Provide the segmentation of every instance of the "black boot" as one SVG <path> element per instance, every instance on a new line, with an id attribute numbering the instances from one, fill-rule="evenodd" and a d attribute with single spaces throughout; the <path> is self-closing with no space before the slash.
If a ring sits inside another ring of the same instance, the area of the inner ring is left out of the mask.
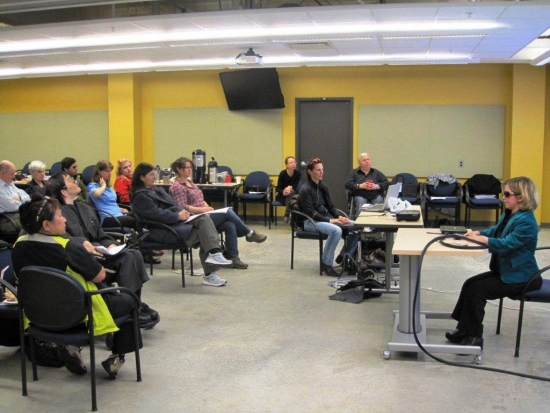
<path id="1" fill-rule="evenodd" d="M 328 276 L 339 277 L 340 275 L 339 273 L 335 271 L 335 269 L 331 266 L 327 265 L 323 263 L 322 266 L 322 272 L 323 272 Z"/>

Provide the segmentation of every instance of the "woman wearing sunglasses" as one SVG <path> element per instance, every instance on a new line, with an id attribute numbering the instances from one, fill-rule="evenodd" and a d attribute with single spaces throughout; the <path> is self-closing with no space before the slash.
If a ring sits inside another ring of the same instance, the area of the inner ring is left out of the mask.
<path id="1" fill-rule="evenodd" d="M 446 333 L 446 337 L 451 343 L 483 347 L 483 323 L 486 301 L 519 294 L 531 276 L 539 270 L 534 254 L 537 244 L 539 229 L 533 212 L 538 206 L 538 196 L 536 188 L 532 180 L 526 177 L 517 177 L 509 179 L 503 183 L 503 191 L 505 211 L 495 226 L 481 231 L 468 231 L 466 237 L 487 245 L 492 254 L 488 271 L 469 278 L 462 286 L 458 301 L 452 314 L 452 318 L 458 321 L 457 327 L 454 331 Z M 543 283 L 540 277 L 531 283 L 529 290 L 539 289 Z"/>

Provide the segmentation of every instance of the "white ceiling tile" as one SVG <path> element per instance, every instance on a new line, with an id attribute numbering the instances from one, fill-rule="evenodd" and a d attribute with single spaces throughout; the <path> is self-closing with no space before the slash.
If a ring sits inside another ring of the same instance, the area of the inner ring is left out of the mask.
<path id="1" fill-rule="evenodd" d="M 426 5 L 418 5 L 418 7 L 412 7 L 409 5 L 384 5 L 377 7 L 373 7 L 372 12 L 373 15 L 377 21 L 407 21 L 424 20 L 428 19 L 433 20 L 437 15 L 438 8 L 433 6 L 423 7 Z"/>
<path id="2" fill-rule="evenodd" d="M 466 18 L 471 19 L 495 19 L 499 18 L 505 9 L 505 6 L 501 5 L 502 3 L 497 4 L 479 3 L 472 3 L 467 6 L 463 5 L 463 3 L 458 3 L 442 5 L 438 8 L 437 15 L 437 19 L 462 19 Z"/>

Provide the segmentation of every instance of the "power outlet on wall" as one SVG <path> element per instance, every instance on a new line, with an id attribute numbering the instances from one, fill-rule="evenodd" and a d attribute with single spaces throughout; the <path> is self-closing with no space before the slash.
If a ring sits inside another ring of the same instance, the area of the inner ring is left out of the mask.
<path id="1" fill-rule="evenodd" d="M 463 161 L 459 161 L 459 167 L 463 167 Z"/>

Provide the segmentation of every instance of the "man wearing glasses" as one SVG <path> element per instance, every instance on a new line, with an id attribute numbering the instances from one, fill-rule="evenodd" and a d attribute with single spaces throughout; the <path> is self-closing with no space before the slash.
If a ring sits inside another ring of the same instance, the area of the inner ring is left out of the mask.
<path id="1" fill-rule="evenodd" d="M 24 191 L 16 187 L 13 183 L 15 179 L 15 167 L 13 163 L 6 160 L 0 161 L 0 237 L 6 241 L 12 243 L 16 240 L 21 229 L 18 210 L 20 205 L 31 200 L 29 195 Z"/>
<path id="2" fill-rule="evenodd" d="M 62 170 L 68 173 L 74 180 L 77 184 L 81 190 L 80 194 L 78 196 L 75 200 L 76 202 L 80 202 L 87 203 L 88 193 L 86 186 L 82 181 L 82 180 L 78 178 L 78 165 L 76 159 L 71 157 L 65 157 L 61 162 Z"/>

